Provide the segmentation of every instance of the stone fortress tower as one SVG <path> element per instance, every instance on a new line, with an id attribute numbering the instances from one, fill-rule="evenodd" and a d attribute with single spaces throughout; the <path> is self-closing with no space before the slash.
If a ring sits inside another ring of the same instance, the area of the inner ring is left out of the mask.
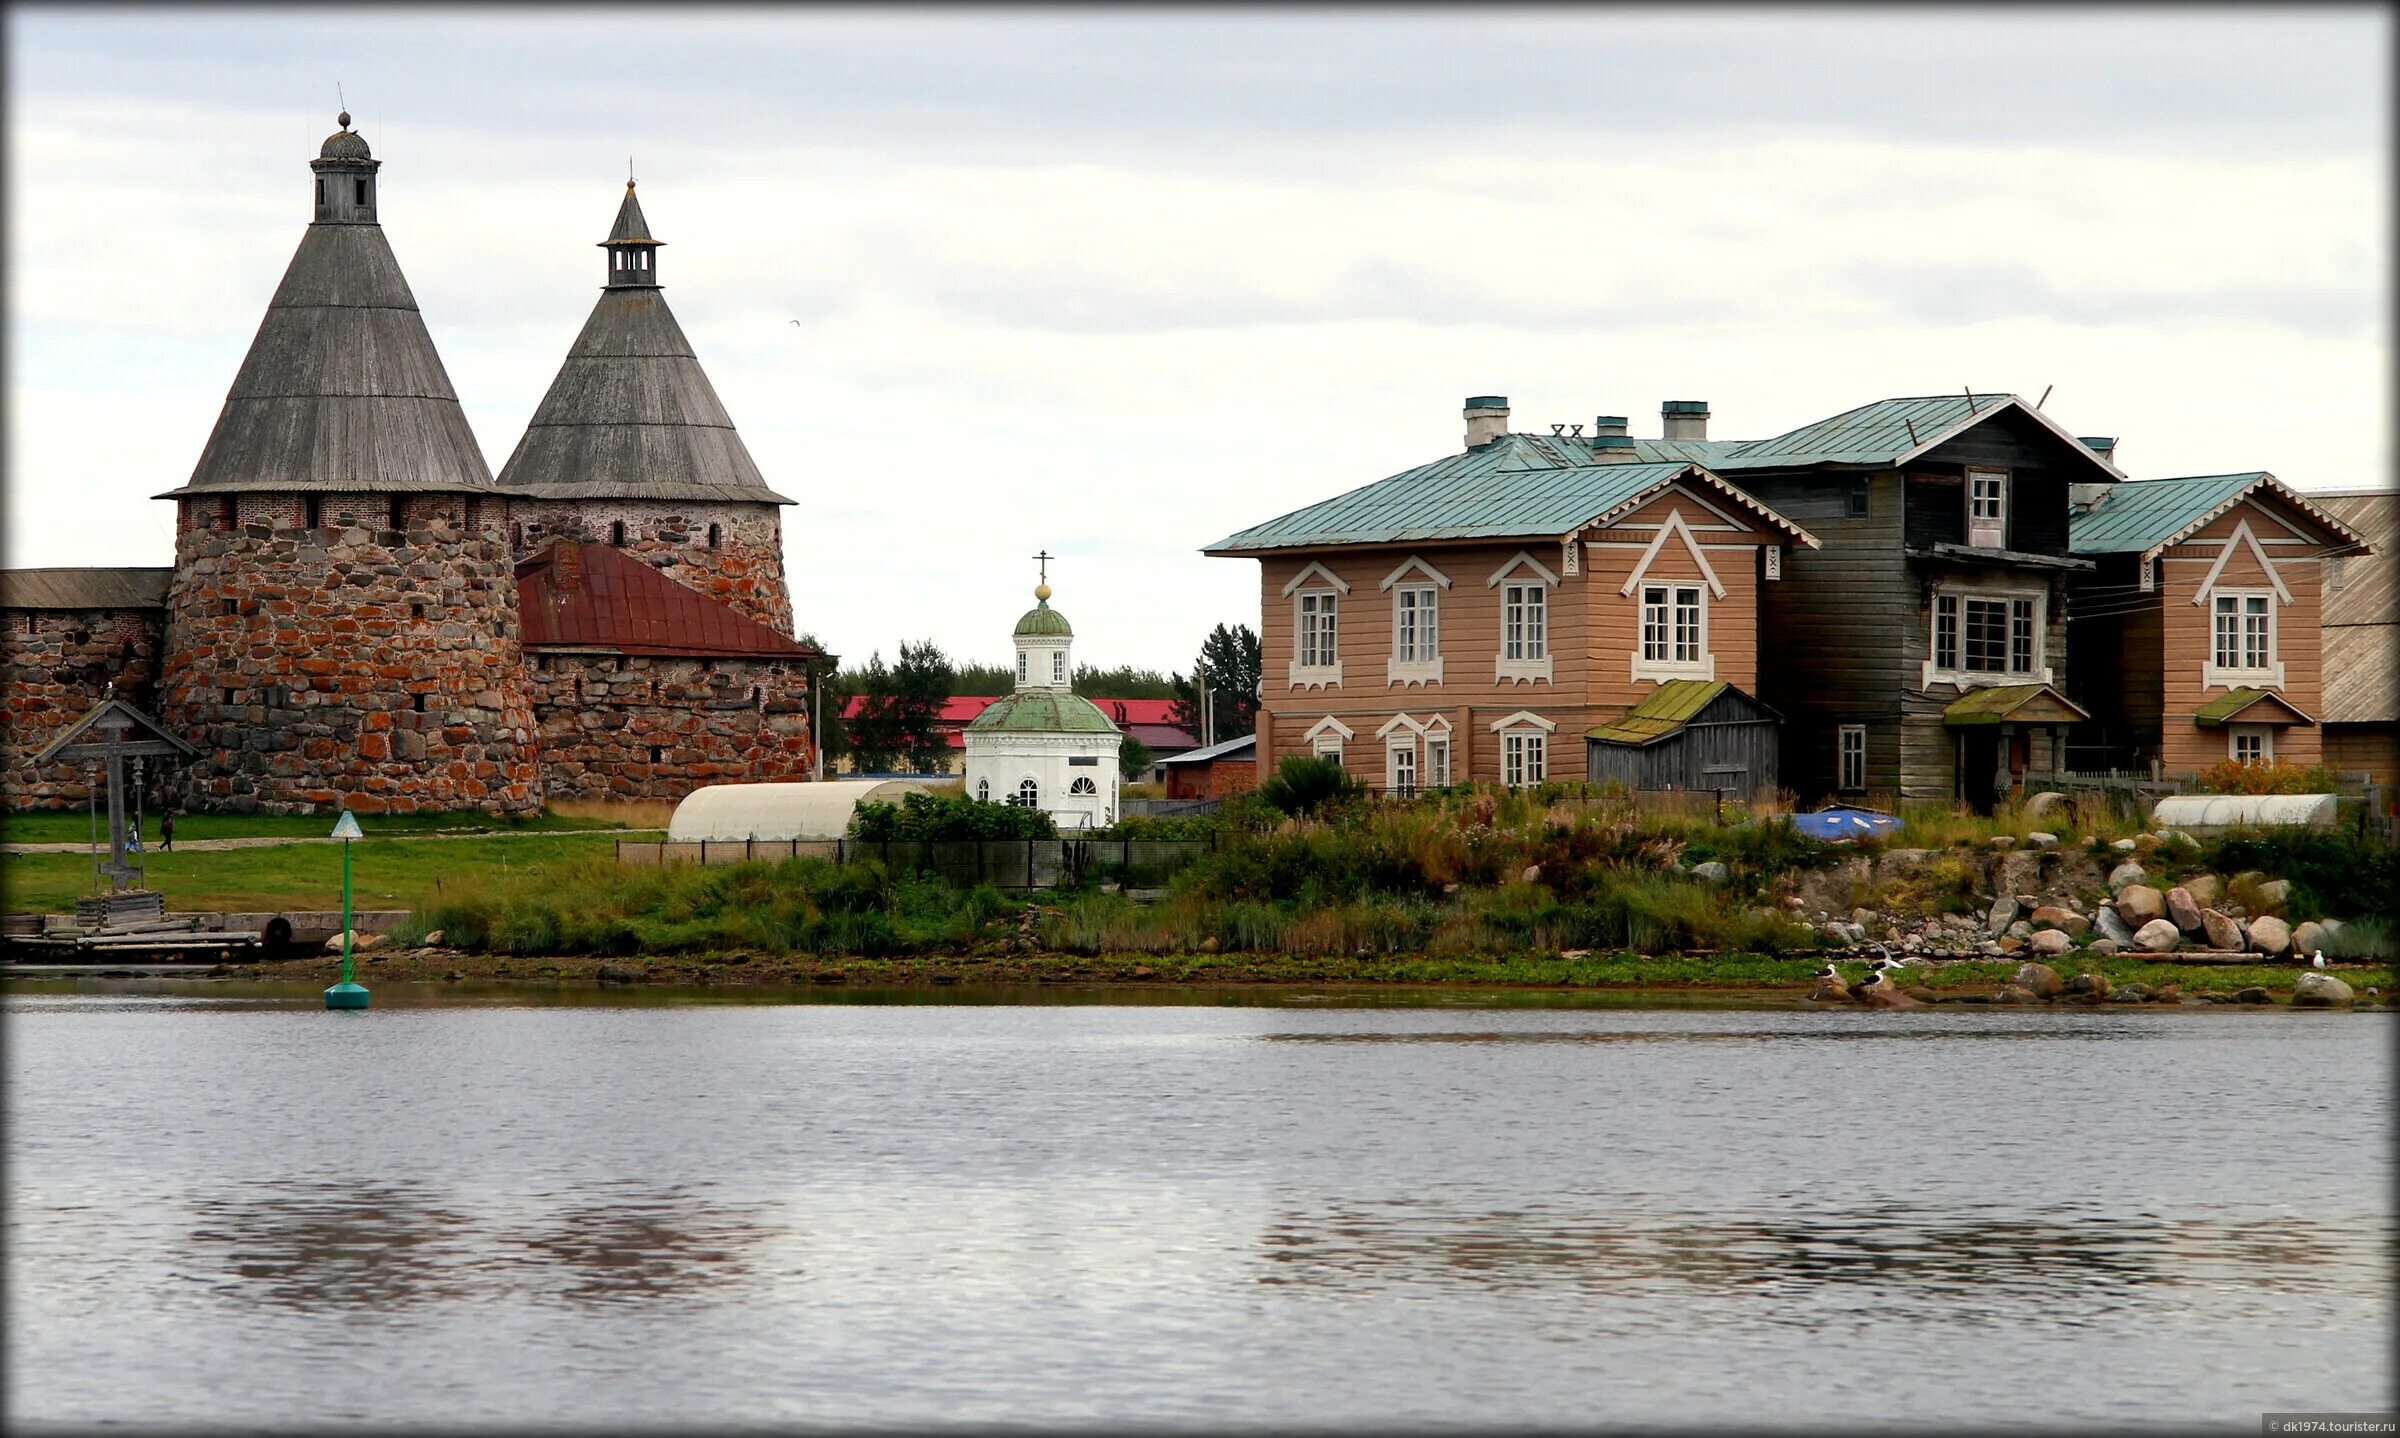
<path id="1" fill-rule="evenodd" d="M 337 804 L 364 812 L 475 808 L 504 813 L 538 810 L 542 796 L 504 512 L 504 504 L 377 218 L 377 162 L 345 113 L 313 162 L 313 214 L 187 485 L 157 497 L 178 502 L 176 560 L 168 591 L 160 697 L 166 723 L 209 755 L 184 773 L 184 803 L 210 809 L 312 812 Z"/>
<path id="2" fill-rule="evenodd" d="M 497 481 L 510 498 L 510 541 L 517 560 L 529 559 L 560 538 L 608 544 L 666 573 L 677 582 L 789 637 L 794 629 L 783 559 L 779 507 L 793 502 L 768 487 L 665 300 L 659 281 L 658 251 L 630 179 L 604 249 L 608 262 L 601 296 Z"/>

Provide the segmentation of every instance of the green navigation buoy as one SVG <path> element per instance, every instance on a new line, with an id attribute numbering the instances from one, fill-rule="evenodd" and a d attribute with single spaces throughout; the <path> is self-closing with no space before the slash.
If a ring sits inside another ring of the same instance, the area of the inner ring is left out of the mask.
<path id="1" fill-rule="evenodd" d="M 343 963 L 340 982 L 324 991 L 326 1009 L 367 1009 L 370 1002 L 370 990 L 353 981 L 351 856 L 351 842 L 363 836 L 353 813 L 343 810 L 331 835 L 343 842 Z"/>

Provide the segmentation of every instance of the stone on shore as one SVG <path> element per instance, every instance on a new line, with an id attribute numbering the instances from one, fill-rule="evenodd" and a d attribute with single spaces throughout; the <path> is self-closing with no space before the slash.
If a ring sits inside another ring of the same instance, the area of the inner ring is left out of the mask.
<path id="1" fill-rule="evenodd" d="M 646 976 L 645 971 L 639 968 L 611 963 L 602 963 L 596 970 L 596 980 L 601 983 L 629 984 L 642 982 Z"/>
<path id="2" fill-rule="evenodd" d="M 2064 930 L 2056 928 L 2038 930 L 2030 938 L 2029 945 L 2032 952 L 2052 959 L 2065 954 L 2074 947 L 2073 937 Z"/>
<path id="3" fill-rule="evenodd" d="M 2164 896 L 2156 889 L 2146 884 L 2136 882 L 2123 887 L 2116 892 L 2114 906 L 2120 918 L 2137 929 L 2148 922 L 2166 917 L 2167 911 Z"/>
<path id="4" fill-rule="evenodd" d="M 2178 886 L 2167 891 L 2165 897 L 2167 915 L 2184 934 L 2193 935 L 2203 932 L 2201 907 L 2185 887 Z"/>
<path id="5" fill-rule="evenodd" d="M 2041 1002 L 2041 996 L 2022 986 L 2013 983 L 2002 986 L 1995 998 L 1995 1002 L 2005 1004 L 2025 1004 Z"/>
<path id="6" fill-rule="evenodd" d="M 2133 926 L 2122 917 L 2113 906 L 2103 904 L 2095 913 L 2094 926 L 2105 940 L 2112 941 L 2121 946 L 2132 942 L 2134 935 Z"/>
<path id="7" fill-rule="evenodd" d="M 2316 921 L 2306 921 L 2293 928 L 2291 939 L 2292 950 L 2295 955 L 2305 958 L 2322 949 L 2327 941 L 2332 937 L 2332 930 L 2325 925 Z"/>
<path id="8" fill-rule="evenodd" d="M 2032 795 L 2024 802 L 2024 811 L 2027 816 L 2033 818 L 2045 817 L 2068 804 L 2068 795 L 2057 791 L 2042 791 Z"/>
<path id="9" fill-rule="evenodd" d="M 2074 937 L 2090 930 L 2091 921 L 2082 915 L 2062 906 L 2046 905 L 2034 909 L 2030 915 L 2030 921 L 2038 928 L 2050 928 L 2063 930 Z"/>
<path id="10" fill-rule="evenodd" d="M 2059 845 L 2059 837 L 2054 833 L 2043 831 L 2030 831 L 2026 837 L 2028 843 L 2037 849 L 2046 850 L 2056 849 Z"/>
<path id="11" fill-rule="evenodd" d="M 2122 853 L 2132 853 L 2137 847 L 2136 841 L 2130 838 L 2114 840 L 2109 847 L 2114 851 Z"/>
<path id="12" fill-rule="evenodd" d="M 2296 1006 L 2324 1007 L 2352 1004 L 2355 998 L 2353 990 L 2342 980 L 2329 974 L 2309 970 L 2301 973 L 2296 982 L 2292 1003 Z"/>
<path id="13" fill-rule="evenodd" d="M 2107 957 L 2118 953 L 2120 948 L 2118 941 L 2106 937 L 2091 942 L 2086 946 L 2087 952 L 2095 956 Z"/>
<path id="14" fill-rule="evenodd" d="M 2181 941 L 2181 933 L 2170 920 L 2159 918 L 2145 922 L 2135 934 L 2134 942 L 2137 947 L 2148 952 L 2161 953 L 2173 951 Z"/>
<path id="15" fill-rule="evenodd" d="M 2004 934 L 2019 917 L 2020 908 L 2014 896 L 2003 894 L 1994 900 L 1987 913 L 1986 920 L 1986 932 L 1993 935 Z"/>
<path id="16" fill-rule="evenodd" d="M 2113 893 L 2131 885 L 2144 883 L 2148 872 L 2139 864 L 2130 860 L 2116 866 L 2110 873 L 2107 880 L 2107 886 Z M 2131 841 L 2119 841 L 2121 845 Z"/>
<path id="17" fill-rule="evenodd" d="M 2255 891 L 2262 902 L 2279 910 L 2287 901 L 2291 886 L 2288 880 L 2277 879 L 2256 883 Z"/>
<path id="18" fill-rule="evenodd" d="M 427 932 L 423 937 L 422 942 L 423 947 L 439 947 L 442 943 L 445 935 L 443 930 L 438 928 Z"/>
<path id="19" fill-rule="evenodd" d="M 2221 895 L 2222 882 L 2215 874 L 2200 874 L 2186 879 L 2182 886 L 2197 904 L 2204 908 L 2213 906 Z"/>
<path id="20" fill-rule="evenodd" d="M 2260 953 L 2270 957 L 2282 956 L 2290 947 L 2291 927 L 2281 918 L 2270 915 L 2253 918 L 2247 932 L 2247 939 L 2250 947 Z"/>
<path id="21" fill-rule="evenodd" d="M 2095 1001 L 2108 999 L 2113 989 L 2105 976 L 2089 973 L 2080 973 L 2064 985 L 2063 993 L 2068 996 L 2088 998 Z"/>
<path id="22" fill-rule="evenodd" d="M 2255 986 L 2242 989 L 2231 996 L 2231 1002 L 2243 1004 L 2270 1004 L 2274 1001 L 2265 989 Z"/>
<path id="23" fill-rule="evenodd" d="M 2036 997 L 2046 999 L 2056 997 L 2062 990 L 2061 980 L 2056 972 L 2048 965 L 2036 962 L 2027 962 L 2019 966 L 2009 981 L 2010 985 L 2025 990 Z"/>
<path id="24" fill-rule="evenodd" d="M 2212 908 L 2202 910 L 2203 933 L 2211 949 L 2237 953 L 2245 947 L 2246 941 L 2242 926 L 2231 917 Z"/>
<path id="25" fill-rule="evenodd" d="M 1730 881 L 1730 868 L 1722 862 L 1711 860 L 1693 866 L 1690 872 L 1693 878 L 1713 884 L 1723 884 Z"/>

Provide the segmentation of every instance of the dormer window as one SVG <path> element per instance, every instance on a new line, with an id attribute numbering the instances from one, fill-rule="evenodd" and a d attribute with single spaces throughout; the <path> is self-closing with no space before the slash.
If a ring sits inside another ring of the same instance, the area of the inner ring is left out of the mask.
<path id="1" fill-rule="evenodd" d="M 1966 471 L 1968 545 L 1979 548 L 2005 548 L 2007 472 L 1999 470 L 1970 469 Z"/>

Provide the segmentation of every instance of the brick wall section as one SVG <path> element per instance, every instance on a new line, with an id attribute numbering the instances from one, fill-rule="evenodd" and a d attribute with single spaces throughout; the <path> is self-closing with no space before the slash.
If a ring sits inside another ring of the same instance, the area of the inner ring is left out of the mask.
<path id="1" fill-rule="evenodd" d="M 0 803 L 11 809 L 84 807 L 89 793 L 82 768 L 59 763 L 37 770 L 30 760 L 65 727 L 98 703 L 112 680 L 118 697 L 149 713 L 155 713 L 158 666 L 163 647 L 165 614 L 161 609 L 72 611 L 7 611 L 0 656 L 5 658 L 5 682 L 0 687 Z"/>
<path id="2" fill-rule="evenodd" d="M 540 737 L 544 789 L 549 799 L 679 799 L 701 785 L 722 782 L 803 781 L 809 777 L 813 757 L 804 673 L 799 665 L 780 661 L 649 657 L 544 651 L 530 657 L 533 704 Z"/>
<path id="3" fill-rule="evenodd" d="M 411 496 L 406 531 L 366 527 L 182 529 L 168 605 L 168 653 L 161 684 L 161 717 L 169 728 L 208 754 L 183 775 L 183 800 L 193 808 L 245 812 L 324 812 L 341 805 L 366 813 L 474 808 L 503 813 L 533 812 L 542 802 L 530 692 L 520 654 L 512 568 L 504 535 L 496 528 L 467 530 L 458 523 L 469 502 L 461 496 Z M 328 517 L 389 515 L 387 496 L 323 496 L 319 510 Z"/>
<path id="4" fill-rule="evenodd" d="M 790 637 L 794 634 L 791 598 L 784 573 L 779 507 L 771 504 L 601 499 L 557 500 L 514 498 L 509 503 L 509 532 L 516 559 L 534 555 L 553 539 L 565 536 L 612 544 L 654 566 L 673 579 Z M 612 538 L 620 522 L 626 529 L 621 544 Z M 708 545 L 711 524 L 717 527 L 717 546 Z"/>

